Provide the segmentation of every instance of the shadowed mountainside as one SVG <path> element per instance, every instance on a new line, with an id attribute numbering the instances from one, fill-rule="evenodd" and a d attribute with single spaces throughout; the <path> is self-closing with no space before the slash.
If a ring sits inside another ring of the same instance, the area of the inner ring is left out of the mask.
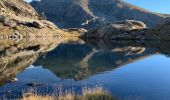
<path id="1" fill-rule="evenodd" d="M 102 25 L 109 22 L 115 22 L 119 20 L 123 20 L 126 19 L 143 21 L 148 26 L 154 26 L 161 22 L 165 18 L 169 16 L 169 15 L 160 14 L 151 12 L 133 5 L 129 4 L 122 0 L 42 0 L 40 1 L 33 1 L 30 3 L 43 17 L 48 19 L 53 22 L 61 28 L 79 28 L 81 27 L 89 29 L 90 28 Z"/>

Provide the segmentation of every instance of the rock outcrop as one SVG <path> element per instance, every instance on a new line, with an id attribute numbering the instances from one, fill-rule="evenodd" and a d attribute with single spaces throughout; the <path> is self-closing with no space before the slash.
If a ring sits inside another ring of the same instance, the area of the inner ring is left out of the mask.
<path id="1" fill-rule="evenodd" d="M 90 30 L 83 36 L 81 37 L 92 38 L 100 38 L 107 39 L 105 38 L 112 39 L 128 39 L 126 40 L 133 39 L 137 39 L 141 34 L 142 33 L 137 33 L 135 32 L 146 28 L 146 26 L 143 22 L 131 20 L 124 20 L 126 21 L 121 21 L 111 24 L 106 25 L 99 27 L 93 28 L 95 29 Z"/>
<path id="2" fill-rule="evenodd" d="M 169 16 L 169 15 L 154 13 L 127 3 L 125 1 L 119 0 L 43 0 L 37 1 L 35 0 L 30 3 L 43 17 L 48 19 L 53 22 L 58 26 L 61 28 L 87 28 L 85 29 L 93 28 L 97 26 L 103 25 L 109 22 L 115 22 L 119 20 L 129 19 L 130 20 L 138 20 L 144 22 L 148 26 L 154 26 L 161 22 L 165 18 Z"/>
<path id="3" fill-rule="evenodd" d="M 22 0 L 1 0 L 0 3 L 0 31 L 1 29 L 0 36 L 2 38 L 10 38 L 14 37 L 17 38 L 21 38 L 27 36 L 31 36 L 29 37 L 36 36 L 60 36 L 64 35 L 65 32 L 59 29 L 58 28 L 57 26 L 50 22 L 46 20 L 43 20 L 43 18 L 39 16 L 39 15 L 29 4 Z"/>
<path id="4" fill-rule="evenodd" d="M 156 27 L 150 28 L 146 27 L 146 26 L 143 22 L 131 20 L 127 20 L 123 21 L 106 25 L 100 27 L 96 27 L 96 28 L 90 30 L 81 37 L 92 38 L 100 38 L 104 39 L 121 40 L 158 40 L 165 41 L 170 40 L 170 30 L 169 32 L 170 26 L 170 22 L 168 21 L 167 21 L 162 24 L 157 25 Z"/>

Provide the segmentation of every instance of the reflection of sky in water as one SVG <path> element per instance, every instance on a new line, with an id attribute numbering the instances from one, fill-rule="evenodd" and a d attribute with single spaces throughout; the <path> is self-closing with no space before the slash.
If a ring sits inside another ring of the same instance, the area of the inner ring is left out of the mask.
<path id="1" fill-rule="evenodd" d="M 20 80 L 15 84 L 7 84 L 4 86 L 0 88 L 0 90 L 4 89 L 4 87 L 8 87 L 13 89 L 14 90 L 18 90 L 16 89 L 28 87 L 26 84 L 32 82 L 36 82 L 47 83 L 49 86 L 54 84 L 58 86 L 60 85 L 67 86 L 72 86 L 76 88 L 82 86 L 82 85 L 91 86 L 101 85 L 102 86 L 108 90 L 114 95 L 124 98 L 124 97 L 128 97 L 133 99 L 137 98 L 140 100 L 164 100 L 168 98 L 170 99 L 170 94 L 169 96 L 170 90 L 170 77 L 169 79 L 170 71 L 170 58 L 168 58 L 162 55 L 155 55 L 149 57 L 121 67 L 112 71 L 110 71 L 99 74 L 94 75 L 89 77 L 89 78 L 78 81 L 75 81 L 72 79 L 63 80 L 58 77 L 49 70 L 38 67 L 29 68 L 16 76 Z"/>

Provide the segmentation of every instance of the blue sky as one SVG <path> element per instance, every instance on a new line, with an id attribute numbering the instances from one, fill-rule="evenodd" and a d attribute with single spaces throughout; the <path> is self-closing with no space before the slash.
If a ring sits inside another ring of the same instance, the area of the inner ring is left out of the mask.
<path id="1" fill-rule="evenodd" d="M 138 6 L 146 9 L 151 11 L 161 13 L 165 13 L 170 14 L 170 0 L 125 0 L 130 3 Z"/>
<path id="2" fill-rule="evenodd" d="M 151 11 L 161 13 L 165 13 L 170 14 L 170 0 L 124 0 L 126 1 L 137 6 L 144 8 Z M 32 0 L 25 0 L 29 2 Z"/>

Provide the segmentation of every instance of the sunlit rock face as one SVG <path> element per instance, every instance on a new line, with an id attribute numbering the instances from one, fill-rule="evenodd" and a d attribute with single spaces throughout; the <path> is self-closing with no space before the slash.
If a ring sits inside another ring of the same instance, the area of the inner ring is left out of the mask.
<path id="1" fill-rule="evenodd" d="M 22 0 L 2 0 L 0 1 L 0 5 L 1 9 L 0 7 L 1 13 L 8 14 L 6 13 L 11 14 L 13 14 L 19 16 L 31 18 L 38 19 L 39 17 L 38 13 L 33 9 L 35 8 L 33 8 L 28 4 Z"/>
<path id="2" fill-rule="evenodd" d="M 138 7 L 131 5 L 120 0 L 42 0 L 40 1 L 32 1 L 30 4 L 43 16 L 53 22 L 57 25 L 62 28 L 72 28 L 76 27 L 81 28 L 79 27 L 87 28 L 87 29 L 105 24 L 109 22 L 114 22 L 119 20 L 130 19 L 142 21 L 148 26 L 154 26 L 163 20 L 166 16 L 148 11 Z"/>
<path id="3" fill-rule="evenodd" d="M 1 32 L 0 33 L 0 37 L 1 39 L 8 38 L 19 38 L 31 36 L 61 36 L 61 34 L 64 35 L 64 33 L 62 30 L 58 29 L 58 27 L 52 23 L 43 19 L 34 9 L 34 8 L 27 3 L 22 0 L 1 0 L 0 3 L 0 28 Z"/>

